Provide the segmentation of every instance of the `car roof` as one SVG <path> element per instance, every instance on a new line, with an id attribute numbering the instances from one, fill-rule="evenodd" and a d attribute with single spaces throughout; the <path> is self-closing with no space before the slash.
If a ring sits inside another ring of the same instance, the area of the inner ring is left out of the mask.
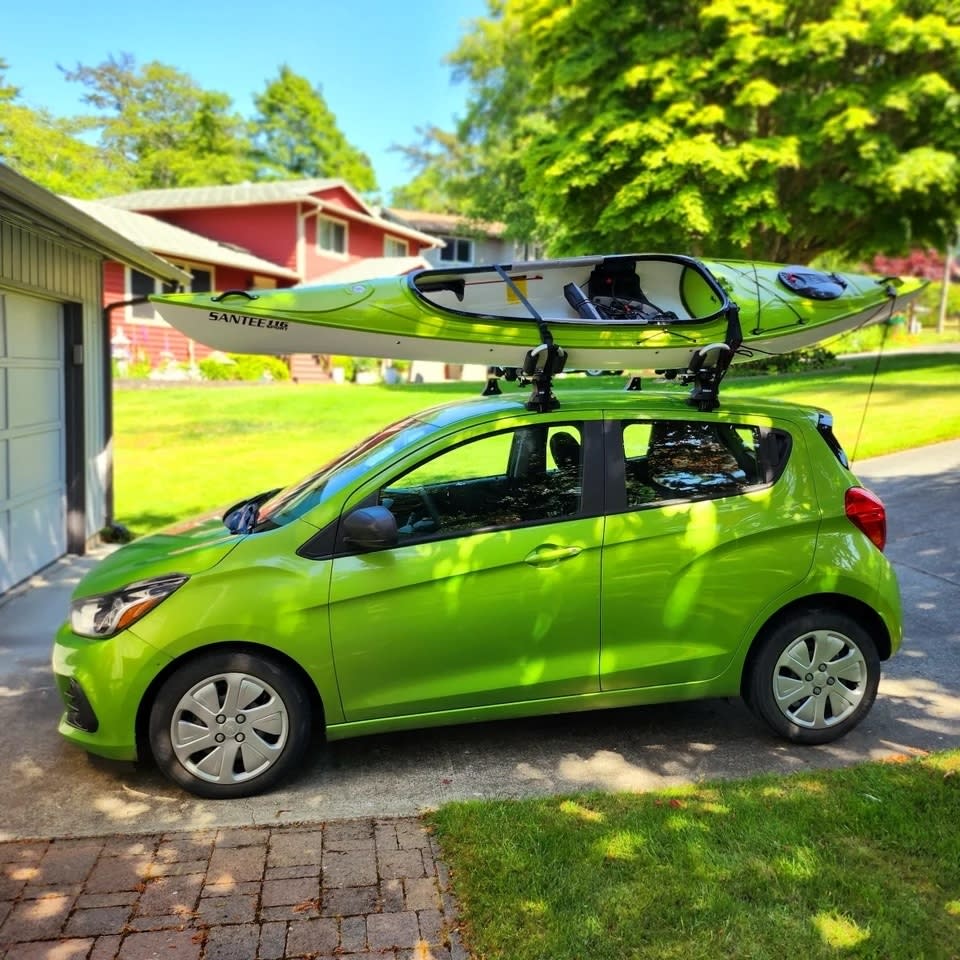
<path id="1" fill-rule="evenodd" d="M 741 417 L 801 420 L 816 423 L 818 417 L 826 412 L 818 408 L 779 400 L 734 397 L 728 390 L 724 395 L 719 408 L 711 413 L 699 412 L 687 402 L 689 391 L 684 389 L 673 392 L 664 390 L 638 391 L 580 388 L 554 390 L 560 404 L 548 414 L 539 414 L 526 409 L 528 394 L 526 387 L 513 390 L 509 384 L 502 394 L 450 402 L 413 414 L 414 419 L 442 428 L 465 425 L 472 421 L 480 422 L 526 416 L 547 416 L 552 420 L 605 411 L 618 415 L 633 416 L 671 416 L 679 419 L 714 420 L 725 422 Z"/>

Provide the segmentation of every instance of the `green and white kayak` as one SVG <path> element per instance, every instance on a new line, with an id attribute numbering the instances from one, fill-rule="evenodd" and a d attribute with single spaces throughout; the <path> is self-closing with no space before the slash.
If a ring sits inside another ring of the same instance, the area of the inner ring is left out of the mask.
<path id="1" fill-rule="evenodd" d="M 230 352 L 265 354 L 319 353 L 479 364 L 506 367 L 521 366 L 528 351 L 549 338 L 565 353 L 567 369 L 688 368 L 695 353 L 730 340 L 731 324 L 740 325 L 733 362 L 800 349 L 853 328 L 892 317 L 923 289 L 926 280 L 818 272 L 807 267 L 729 260 L 701 260 L 669 253 L 585 257 L 424 271 L 365 282 L 202 294 L 174 294 L 150 297 L 161 317 L 193 340 Z"/>

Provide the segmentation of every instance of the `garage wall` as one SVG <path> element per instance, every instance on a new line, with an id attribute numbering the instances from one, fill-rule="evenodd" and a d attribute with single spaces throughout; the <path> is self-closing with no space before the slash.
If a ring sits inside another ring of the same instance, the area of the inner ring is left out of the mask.
<path id="1" fill-rule="evenodd" d="M 60 312 L 82 328 L 83 356 L 71 354 L 63 357 L 64 364 L 82 362 L 84 411 L 67 410 L 67 419 L 82 424 L 82 457 L 84 462 L 85 514 L 83 529 L 89 539 L 104 525 L 106 513 L 106 464 L 103 413 L 105 402 L 104 352 L 102 314 L 102 257 L 95 252 L 65 241 L 52 230 L 4 216 L 0 211 L 0 291 L 41 299 L 66 306 Z"/>

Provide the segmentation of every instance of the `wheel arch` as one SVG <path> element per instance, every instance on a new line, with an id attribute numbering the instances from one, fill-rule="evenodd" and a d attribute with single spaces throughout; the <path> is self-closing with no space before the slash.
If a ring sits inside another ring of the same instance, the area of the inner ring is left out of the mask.
<path id="1" fill-rule="evenodd" d="M 880 615 L 867 604 L 855 598 L 841 594 L 823 593 L 802 597 L 788 604 L 772 615 L 755 634 L 743 664 L 740 681 L 741 696 L 746 697 L 746 688 L 753 668 L 753 664 L 762 646 L 764 638 L 786 620 L 817 610 L 829 610 L 844 613 L 862 625 L 874 641 L 880 661 L 886 661 L 891 655 L 891 637 L 888 628 Z"/>
<path id="2" fill-rule="evenodd" d="M 207 645 L 189 651 L 167 664 L 153 679 L 142 697 L 137 710 L 135 731 L 137 754 L 139 758 L 150 756 L 149 731 L 150 712 L 159 690 L 170 675 L 186 663 L 212 653 L 244 653 L 268 659 L 288 670 L 301 683 L 309 699 L 312 716 L 312 735 L 323 734 L 325 727 L 325 712 L 321 696 L 310 676 L 296 660 L 273 647 L 256 643 L 225 641 Z"/>

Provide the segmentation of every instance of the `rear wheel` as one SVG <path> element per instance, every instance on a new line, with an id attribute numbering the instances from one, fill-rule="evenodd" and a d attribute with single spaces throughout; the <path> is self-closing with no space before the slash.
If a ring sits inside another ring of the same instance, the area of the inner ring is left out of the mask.
<path id="1" fill-rule="evenodd" d="M 286 668 L 272 660 L 242 651 L 208 653 L 184 664 L 170 675 L 161 687 L 151 709 L 149 728 L 150 747 L 157 763 L 166 776 L 196 796 L 224 799 L 247 796 L 266 790 L 285 776 L 295 765 L 309 742 L 311 719 L 310 701 L 300 681 Z"/>
<path id="2" fill-rule="evenodd" d="M 855 727 L 869 711 L 876 696 L 880 675 L 880 662 L 874 641 L 862 626 L 846 614 L 830 610 L 814 610 L 794 617 L 773 628 L 761 642 L 762 646 L 752 665 L 745 692 L 749 705 L 782 737 L 805 744 L 821 744 L 837 739 Z"/>

